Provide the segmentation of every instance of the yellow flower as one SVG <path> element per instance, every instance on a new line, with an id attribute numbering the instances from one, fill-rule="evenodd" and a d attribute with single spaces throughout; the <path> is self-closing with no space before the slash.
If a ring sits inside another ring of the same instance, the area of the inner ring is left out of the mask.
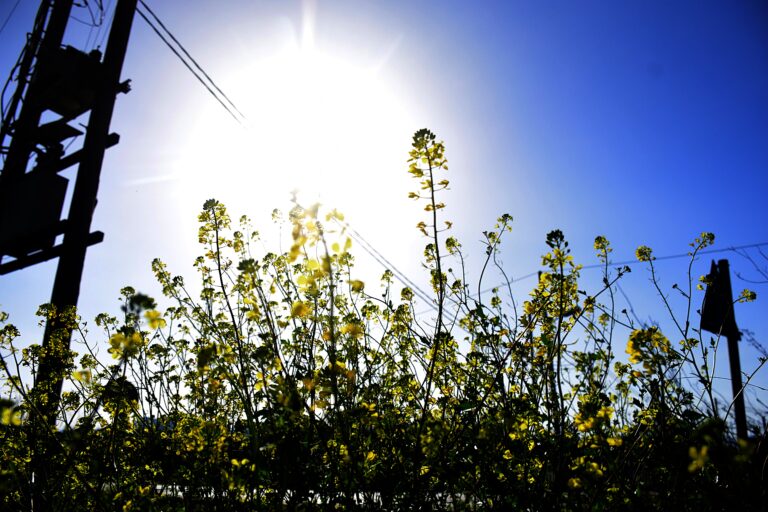
<path id="1" fill-rule="evenodd" d="M 629 354 L 629 359 L 631 363 L 637 363 L 643 360 L 649 354 L 653 355 L 655 348 L 657 354 L 660 352 L 664 354 L 669 354 L 671 347 L 669 341 L 659 329 L 655 327 L 651 327 L 646 329 L 636 329 L 630 334 L 626 349 L 627 354 Z"/>
<path id="2" fill-rule="evenodd" d="M 752 291 L 748 289 L 744 289 L 740 294 L 738 299 L 738 302 L 752 302 L 756 300 L 757 296 L 756 292 Z"/>
<path id="3" fill-rule="evenodd" d="M 91 381 L 92 375 L 91 370 L 85 369 L 81 371 L 75 371 L 72 373 L 72 377 L 79 382 L 82 382 L 88 385 Z"/>
<path id="4" fill-rule="evenodd" d="M 603 236 L 597 236 L 594 241 L 594 249 L 599 251 L 608 250 L 610 245 L 607 239 Z"/>
<path id="5" fill-rule="evenodd" d="M 629 357 L 629 361 L 632 363 L 639 363 L 642 357 L 642 352 L 638 349 L 632 336 L 630 336 L 625 350 Z"/>
<path id="6" fill-rule="evenodd" d="M 332 210 L 332 211 L 326 214 L 326 220 L 329 221 L 333 219 L 335 219 L 339 221 L 343 221 L 345 217 L 344 216 L 341 212 L 339 212 L 335 209 Z"/>
<path id="7" fill-rule="evenodd" d="M 138 332 L 134 332 L 127 336 L 121 333 L 117 333 L 111 336 L 109 341 L 110 345 L 108 352 L 111 353 L 114 359 L 125 358 L 129 358 L 136 355 L 142 347 L 146 344 L 146 340 Z"/>
<path id="8" fill-rule="evenodd" d="M 599 477 L 603 475 L 603 471 L 601 467 L 598 463 L 594 462 L 589 462 L 587 465 L 587 471 L 593 474 L 594 475 Z"/>
<path id="9" fill-rule="evenodd" d="M 137 354 L 140 349 L 145 345 L 145 341 L 141 334 L 137 332 L 133 332 L 130 336 L 126 337 L 123 352 L 125 357 L 130 357 Z"/>
<path id="10" fill-rule="evenodd" d="M 654 348 L 657 348 L 666 354 L 669 353 L 670 347 L 670 343 L 668 339 L 656 328 L 650 328 L 651 339 L 651 343 Z"/>
<path id="11" fill-rule="evenodd" d="M 608 437 L 606 440 L 609 446 L 613 446 L 617 447 L 622 445 L 624 441 L 620 438 L 612 437 Z"/>
<path id="12" fill-rule="evenodd" d="M 536 307 L 533 303 L 529 301 L 525 301 L 524 304 L 524 313 L 530 315 L 534 314 L 536 311 Z"/>
<path id="13" fill-rule="evenodd" d="M 3 407 L 2 412 L 0 419 L 0 424 L 4 425 L 8 425 L 19 426 L 21 423 L 21 412 L 10 407 Z"/>
<path id="14" fill-rule="evenodd" d="M 595 418 L 588 418 L 584 419 L 581 413 L 577 413 L 574 417 L 574 422 L 580 432 L 584 432 L 591 429 L 595 426 Z"/>
<path id="15" fill-rule="evenodd" d="M 602 406 L 600 410 L 597 413 L 597 417 L 609 419 L 613 416 L 614 410 L 612 407 L 608 406 Z"/>
<path id="16" fill-rule="evenodd" d="M 349 283 L 351 288 L 353 292 L 357 292 L 358 293 L 363 291 L 365 285 L 363 281 L 359 280 L 350 280 Z"/>
<path id="17" fill-rule="evenodd" d="M 154 330 L 165 327 L 166 326 L 166 322 L 162 317 L 161 313 L 156 310 L 147 310 L 144 315 L 147 321 L 150 328 Z"/>
<path id="18" fill-rule="evenodd" d="M 637 248 L 636 252 L 636 256 L 638 260 L 642 262 L 649 261 L 653 259 L 652 253 L 652 249 L 644 245 Z"/>
<path id="19" fill-rule="evenodd" d="M 349 323 L 342 326 L 340 330 L 342 334 L 348 334 L 353 337 L 357 338 L 361 337 L 364 333 L 362 326 L 356 323 Z"/>
<path id="20" fill-rule="evenodd" d="M 572 489 L 577 489 L 581 487 L 582 486 L 581 481 L 579 478 L 570 478 L 568 481 L 568 486 Z"/>
<path id="21" fill-rule="evenodd" d="M 705 466 L 709 459 L 708 452 L 708 446 L 705 445 L 698 449 L 692 445 L 689 449 L 689 455 L 692 460 L 688 467 L 688 471 L 692 473 L 701 470 Z"/>
<path id="22" fill-rule="evenodd" d="M 294 242 L 291 247 L 288 254 L 289 260 L 292 264 L 299 257 L 303 249 L 303 245 L 307 242 L 307 238 L 300 234 L 300 230 L 294 230 Z"/>
<path id="23" fill-rule="evenodd" d="M 309 315 L 310 311 L 309 306 L 305 303 L 301 301 L 296 301 L 292 303 L 291 312 L 291 316 L 303 318 Z"/>
<path id="24" fill-rule="evenodd" d="M 303 384 L 305 389 L 310 392 L 316 387 L 316 381 L 312 378 L 309 377 L 301 379 Z"/>
<path id="25" fill-rule="evenodd" d="M 122 347 L 125 338 L 123 334 L 117 333 L 110 337 L 109 344 L 110 342 L 110 347 L 108 351 L 114 359 L 119 359 L 122 354 Z"/>

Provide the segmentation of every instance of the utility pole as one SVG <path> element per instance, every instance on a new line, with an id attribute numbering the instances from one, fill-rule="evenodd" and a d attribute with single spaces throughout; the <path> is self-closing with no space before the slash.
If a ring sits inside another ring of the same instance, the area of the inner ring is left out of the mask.
<path id="1" fill-rule="evenodd" d="M 43 98 L 50 95 L 42 78 L 45 73 L 47 63 L 52 63 L 60 49 L 63 37 L 73 4 L 73 0 L 55 1 L 47 0 L 41 3 L 32 33 L 24 50 L 19 70 L 18 83 L 0 130 L 0 144 L 4 144 L 6 137 L 11 136 L 11 146 L 1 148 L 6 155 L 0 177 L 0 264 L 4 256 L 12 256 L 17 259 L 9 264 L 0 265 L 0 275 L 28 265 L 27 258 L 30 254 L 52 248 L 59 226 L 57 226 L 66 191 L 67 180 L 54 172 L 47 172 L 64 139 L 81 133 L 70 126 L 67 134 L 55 133 L 60 125 L 51 122 L 40 127 L 40 119 L 47 106 Z M 32 171 L 26 172 L 34 153 L 37 157 L 37 165 Z M 22 109 L 16 118 L 16 113 L 23 98 Z"/>
<path id="2" fill-rule="evenodd" d="M 747 439 L 747 424 L 744 395 L 741 374 L 739 349 L 738 343 L 742 335 L 736 325 L 728 259 L 722 259 L 716 263 L 712 261 L 707 287 L 701 311 L 701 319 L 700 328 L 727 338 L 731 379 L 737 436 L 740 439 Z"/>
<path id="3" fill-rule="evenodd" d="M 117 0 L 104 59 L 97 50 L 88 54 L 71 47 L 61 47 L 74 0 L 43 0 L 19 68 L 19 83 L 9 105 L 8 113 L 0 128 L 0 147 L 10 135 L 10 146 L 0 148 L 6 155 L 0 178 L 0 275 L 58 257 L 58 265 L 50 301 L 57 313 L 49 318 L 46 325 L 41 356 L 32 394 L 31 412 L 35 417 L 31 423 L 40 427 L 29 434 L 32 451 L 32 508 L 37 511 L 55 508 L 48 493 L 57 484 L 46 462 L 46 451 L 51 445 L 51 429 L 55 429 L 65 367 L 62 356 L 69 350 L 73 325 L 62 314 L 77 306 L 86 252 L 89 246 L 102 241 L 104 233 L 90 232 L 105 151 L 118 142 L 119 137 L 109 131 L 117 93 L 129 91 L 128 82 L 119 81 L 138 0 Z M 62 142 L 83 133 L 68 123 L 90 111 L 82 149 L 66 155 Z M 67 218 L 61 218 L 68 181 L 58 173 L 78 164 L 73 194 Z M 60 116 L 58 120 L 40 124 L 44 112 L 51 112 Z M 56 238 L 61 235 L 64 239 L 56 246 Z M 16 118 L 16 111 L 21 103 L 21 110 Z M 2 262 L 9 256 L 13 258 L 10 262 Z"/>
<path id="4" fill-rule="evenodd" d="M 0 275 L 58 257 L 59 261 L 50 301 L 59 313 L 77 305 L 86 249 L 103 239 L 103 233 L 90 231 L 105 150 L 118 142 L 119 136 L 108 132 L 118 92 L 129 92 L 128 81 L 121 83 L 120 79 L 137 0 L 118 0 L 104 57 L 97 51 L 86 54 L 69 46 L 62 48 L 62 42 L 73 5 L 73 0 L 43 0 L 20 66 L 19 83 L 2 126 L 0 143 L 10 134 L 11 140 L 0 176 Z M 43 353 L 35 384 L 37 388 L 47 387 L 45 400 L 48 421 L 55 424 L 55 415 L 62 384 L 58 369 L 62 364 L 53 357 L 47 357 L 52 334 L 62 326 L 53 318 L 46 327 L 43 345 Z M 82 149 L 65 156 L 61 142 L 83 133 L 67 123 L 90 110 Z M 79 166 L 67 219 L 60 219 L 68 181 L 57 173 L 75 165 Z M 70 347 L 71 329 L 57 335 L 66 350 Z M 41 117 L 48 110 L 61 118 L 41 125 Z M 13 118 L 20 102 L 22 107 L 18 117 Z M 62 242 L 55 246 L 55 239 L 63 234 Z M 36 164 L 28 171 L 34 155 Z M 10 255 L 13 261 L 3 262 Z"/>
<path id="5" fill-rule="evenodd" d="M 104 59 L 102 63 L 103 69 L 97 85 L 94 103 L 89 119 L 69 213 L 51 297 L 51 302 L 59 312 L 77 305 L 87 246 L 91 245 L 92 235 L 90 229 L 96 203 L 102 163 L 109 140 L 109 129 L 117 92 L 127 92 L 127 84 L 120 84 L 120 77 L 136 6 L 138 0 L 118 0 Z M 38 378 L 42 382 L 52 382 L 48 403 L 57 404 L 63 383 L 59 371 L 62 361 L 54 359 L 41 361 Z M 60 325 L 55 318 L 46 325 L 44 340 L 44 348 Z M 68 350 L 71 337 L 71 328 L 67 328 L 61 341 Z"/>
<path id="6" fill-rule="evenodd" d="M 30 78 L 30 72 L 34 59 L 40 67 L 46 62 L 50 62 L 55 58 L 55 54 L 60 47 L 73 4 L 73 0 L 61 0 L 54 3 L 49 0 L 41 3 L 36 20 L 36 24 L 23 58 L 19 76 L 20 83 L 12 99 L 10 115 L 15 112 L 27 85 L 26 96 L 20 115 L 15 121 L 3 119 L 3 140 L 8 129 L 13 129 L 13 137 L 3 169 L 2 178 L 4 182 L 19 178 L 26 172 L 29 160 L 37 141 L 34 133 L 37 129 L 44 109 L 40 101 L 34 101 L 42 95 L 46 84 L 34 79 L 40 72 Z M 44 26 L 38 26 L 39 22 L 44 20 L 50 11 L 50 17 Z"/>
<path id="7" fill-rule="evenodd" d="M 2 120 L 0 123 L 0 147 L 2 147 L 6 137 L 10 134 L 10 128 L 16 116 L 17 110 L 29 83 L 28 77 L 30 77 L 32 68 L 35 58 L 38 54 L 46 22 L 51 6 L 50 2 L 43 1 L 41 4 L 36 15 L 33 29 L 29 36 L 29 40 L 19 61 L 18 78 L 19 84 L 14 93 Z M 49 30 L 48 36 L 53 37 Z"/>

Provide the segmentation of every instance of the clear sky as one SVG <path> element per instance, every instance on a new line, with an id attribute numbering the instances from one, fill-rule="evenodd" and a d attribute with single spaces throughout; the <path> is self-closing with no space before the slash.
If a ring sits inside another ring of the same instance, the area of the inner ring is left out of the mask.
<path id="1" fill-rule="evenodd" d="M 405 197 L 411 187 L 405 165 L 412 132 L 427 126 L 446 142 L 453 189 L 446 194 L 447 214 L 467 249 L 469 267 L 481 264 L 480 233 L 505 211 L 516 219 L 503 264 L 512 277 L 537 271 L 547 231 L 562 228 L 581 263 L 594 264 L 592 241 L 601 234 L 613 242 L 615 261 L 631 260 L 638 245 L 650 245 L 658 256 L 686 253 L 688 243 L 703 230 L 716 233 L 716 249 L 768 241 L 766 198 L 768 180 L 768 4 L 761 1 L 720 2 L 698 1 L 549 2 L 361 1 L 146 0 L 148 4 L 246 115 L 246 130 L 232 120 L 138 16 L 135 21 L 123 74 L 132 80 L 132 93 L 119 97 L 111 129 L 121 134 L 121 143 L 107 152 L 93 228 L 106 232 L 105 242 L 88 251 L 80 305 L 86 319 L 103 310 L 117 312 L 118 289 L 127 283 L 159 296 L 148 265 L 154 256 L 164 258 L 172 270 L 192 278 L 191 262 L 198 253 L 195 216 L 205 200 L 214 197 L 226 203 L 235 217 L 246 213 L 268 234 L 272 208 L 288 209 L 291 189 L 345 211 L 352 225 L 401 270 L 418 281 L 422 243 L 414 226 L 420 219 L 419 209 Z M 55 261 L 0 278 L 0 305 L 24 331 L 36 337 L 34 309 L 49 298 Z M 0 35 L 0 71 L 9 72 L 31 27 L 37 2 L 21 0 Z M 666 317 L 640 265 L 622 286 L 642 320 L 666 323 Z M 737 306 L 737 322 L 768 346 L 765 302 Z M 106 30 L 73 21 L 66 42 L 84 50 L 99 44 Z M 759 277 L 747 260 L 732 252 L 703 257 L 693 268 L 695 277 L 708 271 L 710 258 L 728 257 L 733 270 L 746 277 Z M 685 278 L 685 260 L 659 261 L 667 291 Z M 736 291 L 748 286 L 767 298 L 768 286 L 747 283 L 733 276 Z M 757 353 L 742 343 L 744 369 L 753 368 Z M 370 258 L 358 250 L 362 270 L 381 273 Z M 0 0 L 0 24 L 17 2 Z M 80 20 L 91 20 L 85 7 L 73 11 Z M 585 269 L 585 285 L 596 284 L 596 275 Z M 279 241 L 268 236 L 265 245 L 275 250 Z M 520 293 L 534 284 L 530 279 L 519 286 Z M 768 262 L 753 249 L 750 253 L 766 266 Z"/>

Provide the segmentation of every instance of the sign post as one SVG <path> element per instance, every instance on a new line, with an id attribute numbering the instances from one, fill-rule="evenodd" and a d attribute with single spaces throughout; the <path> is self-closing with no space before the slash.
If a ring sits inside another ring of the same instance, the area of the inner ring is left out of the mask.
<path id="1" fill-rule="evenodd" d="M 728 260 L 722 259 L 716 263 L 712 261 L 707 287 L 701 311 L 701 319 L 700 328 L 717 335 L 725 336 L 727 340 L 731 378 L 737 437 L 741 439 L 747 439 L 747 424 L 738 344 L 741 334 L 736 324 Z"/>

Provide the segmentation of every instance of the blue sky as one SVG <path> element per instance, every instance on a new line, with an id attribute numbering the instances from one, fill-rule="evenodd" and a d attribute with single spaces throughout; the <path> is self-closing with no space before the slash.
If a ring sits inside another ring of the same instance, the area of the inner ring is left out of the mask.
<path id="1" fill-rule="evenodd" d="M 565 232 L 580 263 L 595 263 L 591 244 L 597 234 L 613 241 L 615 261 L 632 260 L 637 245 L 650 245 L 659 256 L 686 253 L 688 243 L 703 230 L 716 233 L 716 249 L 768 241 L 764 195 L 768 187 L 768 6 L 763 2 L 533 2 L 324 2 L 156 0 L 147 2 L 248 117 L 249 130 L 243 131 L 194 79 L 140 18 L 136 18 L 123 75 L 132 79 L 133 92 L 119 97 L 111 130 L 121 133 L 121 143 L 107 152 L 94 228 L 106 232 L 105 242 L 89 250 L 81 297 L 82 313 L 87 319 L 104 310 L 116 312 L 119 287 L 128 284 L 159 296 L 148 266 L 153 257 L 162 257 L 174 271 L 192 277 L 191 263 L 197 253 L 195 217 L 204 200 L 214 196 L 227 204 L 235 215 L 248 214 L 267 234 L 271 208 L 289 208 L 289 191 L 297 186 L 345 212 L 353 226 L 402 271 L 418 280 L 422 240 L 413 227 L 421 214 L 405 195 L 410 189 L 405 162 L 412 132 L 426 125 L 446 142 L 453 189 L 446 194 L 447 212 L 467 250 L 470 269 L 479 265 L 483 250 L 476 242 L 500 213 L 509 212 L 516 219 L 503 264 L 512 277 L 537 271 L 547 231 L 558 227 Z M 29 336 L 36 337 L 34 309 L 49 298 L 55 261 L 0 278 L 0 305 Z M 32 22 L 37 2 L 22 1 L 0 36 L 0 70 L 9 72 Z M 666 316 L 641 266 L 622 285 L 642 320 L 666 323 Z M 737 306 L 737 321 L 768 345 L 768 328 L 761 302 Z M 694 265 L 694 277 L 708 272 L 710 258 L 728 257 L 735 272 L 758 278 L 748 261 L 733 252 L 704 257 Z M 66 42 L 78 47 L 92 46 L 104 33 L 73 21 Z M 666 292 L 685 278 L 685 260 L 659 261 Z M 310 50 L 318 69 L 303 69 L 295 59 Z M 756 353 L 742 343 L 744 369 L 754 366 Z M 361 251 L 361 272 L 381 272 Z M 748 284 L 733 276 L 735 290 L 750 286 L 762 295 L 768 287 Z M 14 0 L 1 0 L 0 23 L 10 13 Z M 597 275 L 584 270 L 585 285 L 597 285 Z M 518 299 L 534 283 L 520 282 Z M 87 11 L 79 7 L 74 14 L 87 20 Z"/>

